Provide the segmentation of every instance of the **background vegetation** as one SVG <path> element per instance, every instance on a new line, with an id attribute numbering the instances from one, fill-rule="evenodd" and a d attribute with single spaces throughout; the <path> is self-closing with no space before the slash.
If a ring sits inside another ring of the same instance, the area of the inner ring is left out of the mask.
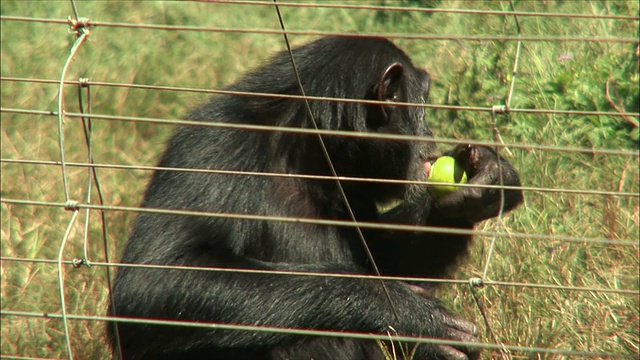
<path id="1" fill-rule="evenodd" d="M 445 286 L 440 293 L 459 313 L 481 325 L 484 342 L 501 342 L 511 345 L 632 355 L 639 352 L 638 249 L 639 218 L 638 117 L 511 113 L 496 117 L 504 141 L 531 146 L 512 149 L 511 161 L 521 172 L 526 187 L 631 192 L 635 197 L 528 190 L 525 206 L 505 219 L 483 222 L 479 230 L 548 235 L 550 239 L 499 237 L 488 269 L 489 280 L 636 291 L 635 295 L 611 292 L 526 288 L 515 286 L 491 286 L 481 289 L 481 301 L 496 338 L 486 328 L 467 286 Z M 87 77 L 94 81 L 218 89 L 265 60 L 275 51 L 285 49 L 281 36 L 203 31 L 175 31 L 101 26 L 95 27 L 70 69 L 69 80 Z M 536 41 L 523 44 L 512 104 L 512 108 L 639 112 L 638 43 L 572 41 Z M 8 258 L 56 259 L 71 212 L 55 207 L 1 203 L 1 311 L 60 313 L 56 263 L 18 262 Z M 432 104 L 488 107 L 506 103 L 517 43 L 510 41 L 436 41 L 396 39 L 418 65 L 427 69 L 433 76 Z M 65 24 L 3 20 L 1 30 L 2 108 L 56 111 L 57 85 L 8 81 L 6 77 L 58 79 L 74 38 Z M 517 35 L 514 20 L 509 16 L 444 13 L 395 13 L 366 10 L 282 8 L 287 28 L 294 30 L 451 35 Z M 171 2 L 78 2 L 79 14 L 95 21 L 223 28 L 280 29 L 272 7 Z M 94 120 L 93 146 L 96 163 L 154 166 L 172 126 L 111 120 Z M 100 114 L 176 119 L 208 95 L 192 92 L 92 86 L 92 112 Z M 0 127 L 2 159 L 59 160 L 57 118 L 3 112 Z M 2 315 L 1 355 L 66 358 L 63 324 L 59 319 Z M 2 199 L 64 202 L 59 166 L 1 162 Z M 519 17 L 524 36 L 583 36 L 587 38 L 638 38 L 638 21 L 555 17 Z M 104 266 L 64 267 L 67 313 L 82 315 L 105 315 L 108 290 Z M 490 114 L 485 112 L 430 110 L 427 119 L 440 137 L 493 140 Z M 638 1 L 514 1 L 517 11 L 638 16 Z M 149 172 L 144 170 L 100 169 L 99 174 L 107 205 L 138 206 Z M 102 321 L 69 321 L 74 358 L 82 359 L 107 358 Z M 62 20 L 73 14 L 69 1 L 1 1 L 1 15 Z M 510 10 L 508 1 L 362 1 L 361 3 L 434 7 L 451 9 Z M 110 258 L 119 258 L 134 212 L 107 211 Z M 75 118 L 67 118 L 65 128 L 67 161 L 86 162 L 87 155 L 81 123 Z M 457 276 L 460 280 L 482 275 L 492 238 L 478 236 L 468 263 Z M 105 261 L 99 214 L 92 211 L 88 247 L 89 261 Z M 63 254 L 65 260 L 83 257 L 82 220 L 75 225 Z M 72 167 L 69 172 L 72 199 L 84 198 L 87 169 Z M 65 95 L 68 112 L 78 111 L 76 87 L 68 86 Z M 514 358 L 564 358 L 548 353 L 514 352 Z M 564 237 L 611 239 L 618 243 L 567 242 Z M 589 148 L 591 153 L 567 152 L 552 147 Z M 599 153 L 601 149 L 626 150 L 626 155 Z M 311 36 L 292 36 L 294 44 L 307 42 Z M 532 145 L 550 145 L 548 151 Z M 496 357 L 489 350 L 484 357 Z"/>

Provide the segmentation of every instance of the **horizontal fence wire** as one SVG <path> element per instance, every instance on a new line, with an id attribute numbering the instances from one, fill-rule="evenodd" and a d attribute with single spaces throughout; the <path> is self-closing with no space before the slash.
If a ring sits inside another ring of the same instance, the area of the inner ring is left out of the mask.
<path id="1" fill-rule="evenodd" d="M 611 244 L 624 245 L 634 247 L 640 246 L 637 242 L 629 240 L 615 240 L 599 238 L 572 237 L 568 236 L 505 232 L 496 232 L 448 228 L 444 227 L 391 224 L 376 222 L 371 222 L 336 220 L 316 219 L 311 218 L 258 215 L 239 213 L 224 213 L 193 211 L 160 208 L 142 207 L 109 206 L 68 202 L 61 203 L 57 202 L 37 201 L 1 198 L 0 203 L 64 208 L 70 210 L 85 209 L 121 211 L 199 217 L 212 217 L 243 220 L 271 221 L 306 224 L 387 230 L 396 230 L 418 232 L 434 232 L 446 234 L 484 236 L 494 236 L 494 235 L 542 240 L 553 240 L 566 242 L 585 243 Z"/>
<path id="2" fill-rule="evenodd" d="M 333 337 L 352 339 L 375 340 L 387 341 L 391 340 L 412 343 L 441 344 L 463 346 L 473 345 L 485 349 L 501 349 L 506 348 L 512 351 L 541 352 L 569 356 L 581 356 L 615 358 L 632 358 L 631 356 L 604 352 L 591 352 L 550 348 L 503 345 L 498 345 L 490 343 L 473 343 L 449 340 L 444 341 L 436 338 L 403 336 L 393 335 L 391 336 L 352 332 L 341 332 L 321 330 L 293 329 L 262 326 L 242 325 L 208 322 L 193 322 L 173 320 L 140 319 L 121 317 L 111 317 L 84 315 L 67 315 L 67 319 L 109 322 L 115 322 L 158 325 L 174 325 L 190 328 L 224 329 L 241 331 L 264 332 L 282 334 Z M 29 312 L 6 311 L 6 316 L 13 316 L 62 319 L 61 314 L 49 313 L 44 314 Z"/>
<path id="3" fill-rule="evenodd" d="M 249 176 L 282 177 L 289 178 L 323 180 L 334 180 L 354 182 L 395 184 L 416 185 L 425 185 L 442 184 L 434 181 L 420 181 L 374 178 L 369 178 L 342 176 L 330 176 L 284 173 L 254 172 L 242 171 L 207 169 L 196 169 L 150 166 L 136 165 L 110 164 L 71 162 L 66 162 L 67 166 L 83 168 L 95 168 L 127 170 L 136 170 L 155 171 L 160 170 L 173 172 L 203 173 L 228 175 Z M 640 194 L 631 192 L 557 188 L 522 186 L 518 187 L 493 185 L 467 184 L 452 184 L 451 186 L 463 188 L 466 187 L 483 188 L 506 189 L 519 189 L 526 192 L 536 192 L 559 193 L 589 195 L 603 195 L 619 197 L 631 197 L 640 198 Z M 60 166 L 62 162 L 56 161 L 35 160 L 23 159 L 8 159 L 0 158 L 0 163 L 34 165 Z M 629 155 L 626 151 L 623 155 Z"/>
<path id="4" fill-rule="evenodd" d="M 491 141 L 464 140 L 435 137 L 424 137 L 409 135 L 387 134 L 380 133 L 376 134 L 364 132 L 352 131 L 327 130 L 321 129 L 317 130 L 311 129 L 264 125 L 238 124 L 212 121 L 204 122 L 187 120 L 126 116 L 95 114 L 91 114 L 91 118 L 95 120 L 112 120 L 145 123 L 172 125 L 184 125 L 206 127 L 218 127 L 222 128 L 289 133 L 349 137 L 391 140 L 433 142 L 445 144 L 470 144 L 482 146 L 503 147 L 509 147 L 536 150 L 559 151 L 570 153 L 576 153 L 610 155 L 614 155 L 634 157 L 640 157 L 640 152 L 627 150 L 580 148 L 564 146 L 555 146 L 531 144 L 509 143 L 502 143 Z M 58 112 L 54 111 L 0 108 L 0 113 L 7 113 L 41 115 L 58 116 Z M 80 118 L 87 115 L 81 113 L 65 112 L 65 117 Z"/>
<path id="5" fill-rule="evenodd" d="M 496 112 L 495 107 L 488 107 L 453 105 L 423 104 L 407 102 L 378 101 L 372 100 L 293 95 L 247 92 L 213 89 L 201 89 L 178 87 L 151 85 L 99 82 L 91 81 L 92 86 L 102 86 L 124 88 L 189 92 L 211 94 L 242 96 L 251 96 L 299 100 L 308 100 L 364 104 L 369 105 L 382 104 L 403 107 L 419 107 L 427 109 L 484 112 Z M 560 115 L 587 116 L 638 117 L 640 113 L 630 112 L 618 112 L 567 110 L 545 109 L 500 108 L 499 112 L 508 112 L 516 114 L 539 114 Z M 2 76 L 0 81 L 34 83 L 59 84 L 59 80 L 45 79 L 33 79 L 6 77 Z M 1 108 L 2 111 L 19 113 L 27 110 Z M 366 133 L 371 137 L 383 137 L 392 135 Z M 323 134 L 340 133 L 334 130 L 326 130 Z M 76 84 L 80 81 L 65 81 L 65 84 Z M 70 112 L 68 116 L 80 116 Z M 308 129 L 301 129 L 301 131 L 313 131 Z M 92 117 L 99 116 L 99 114 L 92 114 Z M 48 113 L 56 116 L 55 112 Z"/>
<path id="6" fill-rule="evenodd" d="M 377 281 L 381 280 L 414 282 L 419 283 L 435 283 L 464 285 L 469 283 L 469 280 L 436 278 L 366 275 L 358 274 L 306 272 L 300 271 L 266 270 L 214 267 L 210 266 L 204 267 L 168 265 L 136 264 L 126 263 L 91 261 L 90 266 L 139 268 L 146 269 L 153 269 L 195 271 L 203 271 L 252 274 L 263 275 L 299 276 L 310 277 L 320 277 L 354 279 Z M 515 282 L 488 280 L 482 280 L 482 285 L 489 286 L 515 287 L 554 290 L 584 292 L 609 293 L 638 296 L 638 291 L 629 289 L 598 288 L 547 284 Z M 44 259 L 31 259 L 7 257 L 0 257 L 1 261 L 22 262 L 44 264 L 57 264 L 58 260 Z M 84 265 L 81 259 L 72 259 L 74 260 L 62 261 L 63 264 L 75 267 Z"/>
<path id="7" fill-rule="evenodd" d="M 352 33 L 321 31 L 287 30 L 285 34 L 301 36 L 319 36 L 356 37 L 384 37 L 392 39 L 423 40 L 473 41 L 512 41 L 535 42 L 581 42 L 604 43 L 638 43 L 637 38 L 574 36 L 540 36 L 498 35 L 425 35 L 390 33 Z M 178 31 L 190 31 L 220 33 L 241 34 L 282 35 L 286 31 L 278 30 L 261 29 L 249 28 L 245 29 L 233 28 L 220 28 L 189 26 L 177 26 L 124 23 L 92 21 L 90 26 L 97 27 L 129 28 L 155 30 Z M 44 18 L 34 18 L 10 16 L 0 16 L 0 21 L 16 21 L 66 24 L 65 20 L 55 20 Z"/>

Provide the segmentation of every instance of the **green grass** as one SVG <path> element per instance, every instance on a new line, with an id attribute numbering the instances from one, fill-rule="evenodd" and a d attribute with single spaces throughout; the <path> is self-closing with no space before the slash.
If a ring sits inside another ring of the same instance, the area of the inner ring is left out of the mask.
<path id="1" fill-rule="evenodd" d="M 550 240 L 509 236 L 497 237 L 488 272 L 488 280 L 594 288 L 638 290 L 639 197 L 628 197 L 528 191 L 525 205 L 504 219 L 488 221 L 479 230 L 548 235 Z M 67 80 L 85 77 L 98 81 L 215 89 L 228 84 L 284 47 L 280 35 L 268 35 L 96 27 L 72 64 Z M 639 338 L 638 295 L 490 285 L 480 290 L 481 301 L 496 339 L 509 345 L 637 355 Z M 524 42 L 512 104 L 513 108 L 616 111 L 611 103 L 628 112 L 639 112 L 637 44 L 601 42 L 556 42 Z M 432 103 L 484 107 L 504 104 L 508 92 L 516 42 L 428 41 L 397 40 L 419 66 L 426 68 L 433 76 Z M 308 9 L 282 8 L 288 29 L 351 32 L 363 31 L 425 34 L 516 35 L 512 17 L 451 14 L 397 14 L 385 17 L 363 10 Z M 532 147 L 512 148 L 511 162 L 519 169 L 526 187 L 639 192 L 638 157 L 545 150 Z M 638 128 L 620 117 L 513 113 L 497 118 L 500 131 L 506 143 L 638 151 Z M 161 2 L 78 2 L 79 14 L 95 21 L 233 28 L 279 29 L 273 8 Z M 0 74 L 4 77 L 58 79 L 73 39 L 65 25 L 2 21 Z M 60 208 L 1 203 L 1 256 L 31 259 L 56 259 L 71 213 Z M 96 119 L 93 134 L 95 159 L 99 164 L 154 165 L 172 128 L 161 125 Z M 61 312 L 56 264 L 1 261 L 1 301 L 2 311 Z M 92 86 L 93 113 L 177 119 L 207 96 L 198 93 Z M 55 117 L 1 113 L 0 133 L 2 159 L 59 160 L 57 124 Z M 62 321 L 36 317 L 2 316 L 1 354 L 37 357 L 66 357 Z M 64 202 L 60 169 L 56 166 L 2 163 L 0 171 L 2 199 Z M 638 37 L 637 22 L 607 20 L 528 17 L 519 19 L 525 36 Z M 108 297 L 105 268 L 99 266 L 74 268 L 64 267 L 66 306 L 69 314 L 104 315 Z M 438 136 L 492 141 L 491 115 L 480 112 L 431 110 L 428 119 Z M 536 12 L 639 15 L 636 1 L 516 1 L 516 10 Z M 149 172 L 140 170 L 99 169 L 99 175 L 108 205 L 138 206 Z M 57 85 L 2 81 L 2 108 L 56 110 Z M 74 358 L 83 359 L 108 358 L 104 343 L 104 323 L 93 321 L 69 321 Z M 2 1 L 1 15 L 64 19 L 73 13 L 68 2 Z M 482 326 L 484 342 L 496 342 L 486 329 L 467 286 L 444 286 L 440 294 L 456 311 Z M 118 259 L 134 213 L 109 211 L 107 215 L 111 259 Z M 65 120 L 66 161 L 85 162 L 87 154 L 79 119 Z M 478 236 L 468 263 L 456 276 L 462 279 L 482 275 L 492 239 Z M 98 213 L 92 211 L 89 241 L 89 261 L 105 261 Z M 76 222 L 64 252 L 64 260 L 83 257 L 83 216 Z M 437 7 L 508 10 L 508 2 L 441 1 Z M 69 168 L 71 198 L 81 200 L 85 195 L 87 171 L 80 168 Z M 562 241 L 563 237 L 623 240 L 622 245 Z M 70 85 L 65 92 L 67 111 L 78 111 L 76 89 Z M 562 359 L 561 355 L 515 352 L 513 358 Z M 308 41 L 311 37 L 292 37 L 294 45 Z M 606 96 L 605 84 L 616 88 Z M 485 351 L 485 358 L 495 357 L 495 352 Z M 419 2 L 407 0 L 390 5 Z"/>

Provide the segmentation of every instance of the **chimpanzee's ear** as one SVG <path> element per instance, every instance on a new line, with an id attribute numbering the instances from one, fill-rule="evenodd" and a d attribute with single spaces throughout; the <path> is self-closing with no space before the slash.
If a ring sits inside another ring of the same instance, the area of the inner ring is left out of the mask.
<path id="1" fill-rule="evenodd" d="M 396 62 L 387 67 L 379 79 L 376 89 L 376 100 L 383 101 L 399 101 L 400 84 L 404 72 L 404 68 L 402 64 Z M 388 117 L 388 113 L 384 105 L 381 105 L 382 113 L 384 117 Z"/>
<path id="2" fill-rule="evenodd" d="M 389 66 L 385 70 L 381 76 L 377 86 L 377 100 L 384 101 L 393 101 L 397 100 L 397 95 L 404 70 L 404 68 L 402 64 L 396 62 Z"/>

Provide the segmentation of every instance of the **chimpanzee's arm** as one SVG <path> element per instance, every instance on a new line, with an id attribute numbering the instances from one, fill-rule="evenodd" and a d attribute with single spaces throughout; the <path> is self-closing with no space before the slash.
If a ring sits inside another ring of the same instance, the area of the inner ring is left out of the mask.
<path id="1" fill-rule="evenodd" d="M 171 319 L 229 324 L 268 326 L 284 328 L 345 330 L 383 334 L 390 325 L 400 334 L 447 337 L 446 317 L 436 315 L 446 313 L 437 300 L 422 297 L 405 284 L 390 281 L 386 285 L 398 318 L 394 314 L 379 281 L 318 276 L 243 273 L 228 271 L 146 269 L 124 267 L 119 270 L 119 279 L 114 290 L 114 307 L 119 316 L 133 316 L 138 318 Z M 213 356 L 221 349 L 248 349 L 253 347 L 262 353 L 277 345 L 289 344 L 297 339 L 293 335 L 267 331 L 222 330 L 215 327 L 199 328 L 131 324 L 123 322 L 119 324 L 119 333 L 126 358 L 158 358 L 172 353 L 186 355 L 198 349 L 210 349 L 209 355 Z M 292 265 L 264 262 L 236 256 L 232 261 L 239 268 L 320 272 L 343 272 L 347 269 L 334 265 Z M 222 251 L 216 256 L 194 249 L 182 253 L 182 261 L 193 266 L 223 262 L 229 263 L 230 255 Z M 434 352 L 438 349 L 424 347 L 423 351 Z M 438 356 L 432 353 L 427 356 Z"/>
<path id="2" fill-rule="evenodd" d="M 523 198 L 521 190 L 510 189 L 502 191 L 496 188 L 464 187 L 446 196 L 436 199 L 429 194 L 426 188 L 422 188 L 402 203 L 381 216 L 381 221 L 388 223 L 419 225 L 442 228 L 442 231 L 398 231 L 372 232 L 368 238 L 375 259 L 379 259 L 378 264 L 382 271 L 389 274 L 415 276 L 441 276 L 465 254 L 472 235 L 462 233 L 447 233 L 446 229 L 457 230 L 472 230 L 475 223 L 499 215 L 501 205 L 504 214 L 522 203 Z M 485 147 L 466 147 L 469 152 L 465 166 L 469 179 L 469 184 L 484 185 L 497 185 L 501 183 L 506 186 L 520 187 L 518 172 L 503 158 L 499 158 L 493 150 Z"/>

